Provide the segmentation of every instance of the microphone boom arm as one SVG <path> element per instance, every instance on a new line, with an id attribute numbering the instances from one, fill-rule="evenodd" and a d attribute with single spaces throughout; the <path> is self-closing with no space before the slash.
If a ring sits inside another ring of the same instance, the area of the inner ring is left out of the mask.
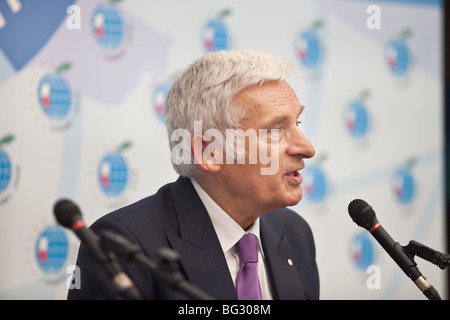
<path id="1" fill-rule="evenodd" d="M 163 259 L 163 265 L 167 268 L 162 268 L 161 265 L 146 257 L 139 247 L 120 235 L 108 230 L 103 230 L 100 232 L 101 238 L 101 245 L 106 250 L 114 252 L 128 261 L 134 261 L 147 268 L 156 279 L 161 281 L 172 288 L 181 292 L 191 299 L 198 300 L 210 300 L 214 299 L 198 288 L 194 286 L 186 280 L 183 275 L 169 266 L 170 262 L 174 260 L 175 252 L 170 253 L 167 248 L 166 250 L 160 253 Z"/>
<path id="2" fill-rule="evenodd" d="M 433 249 L 426 246 L 416 241 L 412 240 L 407 245 L 403 247 L 407 254 L 412 257 L 417 256 L 438 266 L 439 268 L 444 269 L 450 266 L 450 254 L 445 254 Z"/>

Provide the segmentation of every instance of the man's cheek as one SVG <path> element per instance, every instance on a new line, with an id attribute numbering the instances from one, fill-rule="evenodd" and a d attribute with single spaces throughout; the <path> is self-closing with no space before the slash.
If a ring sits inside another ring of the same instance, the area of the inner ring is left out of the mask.
<path id="1" fill-rule="evenodd" d="M 276 132 L 267 134 L 267 131 L 260 132 L 259 141 L 259 160 L 261 164 L 260 173 L 262 175 L 273 175 L 277 174 L 279 170 L 280 154 L 280 148 L 278 130 L 274 129 L 270 131 L 276 130 Z"/>

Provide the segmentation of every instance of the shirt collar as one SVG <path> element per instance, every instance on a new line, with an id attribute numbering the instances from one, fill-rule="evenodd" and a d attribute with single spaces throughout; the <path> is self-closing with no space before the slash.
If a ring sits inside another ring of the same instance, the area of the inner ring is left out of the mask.
<path id="1" fill-rule="evenodd" d="M 206 192 L 195 179 L 191 179 L 193 185 L 196 191 L 204 205 L 209 215 L 217 235 L 223 251 L 225 253 L 234 247 L 234 246 L 241 238 L 245 233 L 253 233 L 258 239 L 259 246 L 261 250 L 260 235 L 260 223 L 259 218 L 252 224 L 248 230 L 243 230 L 240 225 L 227 214 Z"/>

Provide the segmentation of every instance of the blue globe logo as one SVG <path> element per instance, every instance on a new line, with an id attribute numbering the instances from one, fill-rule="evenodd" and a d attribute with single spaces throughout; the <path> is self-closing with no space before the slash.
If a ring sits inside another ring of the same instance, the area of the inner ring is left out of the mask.
<path id="1" fill-rule="evenodd" d="M 164 123 L 164 106 L 167 94 L 170 88 L 171 84 L 169 83 L 164 83 L 157 86 L 153 93 L 152 104 L 157 117 L 160 121 Z"/>
<path id="2" fill-rule="evenodd" d="M 106 195 L 113 197 L 120 195 L 124 190 L 127 184 L 128 178 L 128 167 L 126 162 L 124 158 L 120 152 L 111 152 L 104 157 L 101 161 L 98 167 L 98 180 L 102 190 L 104 191 Z"/>
<path id="3" fill-rule="evenodd" d="M 35 256 L 39 266 L 45 273 L 57 273 L 65 263 L 68 256 L 68 248 L 69 246 L 67 237 L 64 231 L 59 226 L 49 226 L 38 237 L 35 246 Z"/>
<path id="4" fill-rule="evenodd" d="M 373 264 L 375 255 L 375 250 L 372 241 L 366 232 L 363 232 L 358 234 L 353 237 L 350 243 L 350 256 L 351 260 L 356 267 L 360 270 L 366 271 L 369 266 Z"/>
<path id="5" fill-rule="evenodd" d="M 411 57 L 410 52 L 404 40 L 393 40 L 387 44 L 385 52 L 386 60 L 389 68 L 393 74 L 400 77 L 406 75 L 410 67 L 411 61 Z"/>
<path id="6" fill-rule="evenodd" d="M 328 183 L 325 175 L 321 167 L 317 165 L 313 165 L 306 168 L 303 174 L 304 180 L 303 185 L 303 189 L 307 200 L 308 200 L 314 203 L 319 203 L 323 201 L 326 197 L 328 193 Z"/>
<path id="7" fill-rule="evenodd" d="M 416 190 L 415 180 L 409 168 L 402 168 L 395 171 L 393 175 L 392 182 L 392 187 L 393 193 L 396 199 L 399 203 L 403 205 L 407 205 L 411 203 L 414 198 Z"/>
<path id="8" fill-rule="evenodd" d="M 56 73 L 52 73 L 47 75 L 42 78 L 38 86 L 38 92 L 39 102 L 42 109 L 46 115 L 53 119 L 61 119 L 65 117 L 69 112 L 72 104 L 72 100 L 71 91 L 69 86 L 67 82 L 60 74 Z"/>
<path id="9" fill-rule="evenodd" d="M 302 66 L 308 69 L 315 69 L 319 67 L 322 61 L 323 55 L 323 47 L 320 40 L 318 36 L 315 32 L 311 31 L 306 31 L 298 34 L 295 40 L 295 50 L 296 56 L 298 60 Z"/>
<path id="10" fill-rule="evenodd" d="M 368 133 L 370 126 L 370 116 L 368 111 L 363 101 L 359 100 L 356 100 L 349 102 L 344 111 L 344 118 L 345 126 L 347 130 L 352 137 L 356 139 L 364 138 Z"/>
<path id="11" fill-rule="evenodd" d="M 228 32 L 222 20 L 223 19 L 215 18 L 206 23 L 201 32 L 202 38 L 203 47 L 206 52 L 209 52 L 223 50 L 228 50 L 228 45 L 229 39 Z"/>
<path id="12" fill-rule="evenodd" d="M 5 151 L 1 148 L 0 149 L 0 193 L 1 193 L 7 188 L 9 183 L 11 179 L 11 163 L 9 158 Z"/>
<path id="13" fill-rule="evenodd" d="M 124 27 L 122 19 L 118 11 L 111 5 L 103 4 L 98 7 L 94 12 L 92 16 L 91 21 L 92 31 L 97 42 L 104 47 L 109 49 L 113 49 L 119 46 L 123 38 L 124 34 Z"/>

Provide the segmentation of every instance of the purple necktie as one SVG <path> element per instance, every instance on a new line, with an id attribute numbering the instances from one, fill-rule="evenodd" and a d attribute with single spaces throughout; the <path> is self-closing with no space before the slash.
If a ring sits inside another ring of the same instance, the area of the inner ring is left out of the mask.
<path id="1" fill-rule="evenodd" d="M 238 298 L 240 300 L 262 300 L 261 291 L 257 272 L 258 252 L 258 240 L 256 236 L 252 234 L 245 234 L 236 245 L 240 261 L 240 268 L 237 276 L 236 287 Z"/>

